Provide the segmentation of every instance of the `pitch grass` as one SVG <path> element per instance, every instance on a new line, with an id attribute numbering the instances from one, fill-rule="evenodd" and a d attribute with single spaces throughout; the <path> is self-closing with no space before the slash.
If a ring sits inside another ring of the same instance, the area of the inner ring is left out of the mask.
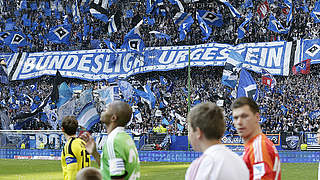
<path id="1" fill-rule="evenodd" d="M 8 160 L 0 159 L 0 179 L 3 180 L 59 180 L 63 179 L 61 170 L 60 161 L 40 160 Z M 156 162 L 141 162 L 141 180 L 177 180 L 184 179 L 184 175 L 186 170 L 190 164 L 188 163 L 178 163 Z M 282 163 L 282 180 L 299 180 L 303 179 L 306 180 L 317 179 L 318 163 Z M 97 167 L 97 164 L 93 163 L 93 166 Z"/>

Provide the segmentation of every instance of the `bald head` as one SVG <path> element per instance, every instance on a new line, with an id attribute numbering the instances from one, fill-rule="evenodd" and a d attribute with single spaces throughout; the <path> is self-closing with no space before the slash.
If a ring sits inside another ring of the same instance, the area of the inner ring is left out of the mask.
<path id="1" fill-rule="evenodd" d="M 111 118 L 113 115 L 116 116 L 116 124 L 119 126 L 124 126 L 130 121 L 132 114 L 132 110 L 129 104 L 125 102 L 119 101 L 115 101 L 111 103 L 107 109 L 107 110 L 102 113 L 102 118 L 106 120 L 103 121 L 108 121 L 108 118 Z"/>
<path id="2" fill-rule="evenodd" d="M 87 167 L 82 169 L 77 173 L 76 180 L 102 180 L 102 176 L 100 172 L 97 168 L 91 167 Z"/>

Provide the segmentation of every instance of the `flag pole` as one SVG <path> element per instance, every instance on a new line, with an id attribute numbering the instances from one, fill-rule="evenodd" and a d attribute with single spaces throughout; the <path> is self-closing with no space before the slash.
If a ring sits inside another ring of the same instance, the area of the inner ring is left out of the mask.
<path id="1" fill-rule="evenodd" d="M 190 63 L 191 65 L 190 60 L 190 48 L 189 46 L 188 65 L 188 95 L 187 99 L 188 103 L 188 113 L 190 112 L 191 100 L 190 102 L 191 88 L 191 70 Z M 188 150 L 190 150 L 190 146 L 189 141 L 188 139 Z M 190 128 L 189 129 L 189 125 L 187 122 L 188 132 Z"/>

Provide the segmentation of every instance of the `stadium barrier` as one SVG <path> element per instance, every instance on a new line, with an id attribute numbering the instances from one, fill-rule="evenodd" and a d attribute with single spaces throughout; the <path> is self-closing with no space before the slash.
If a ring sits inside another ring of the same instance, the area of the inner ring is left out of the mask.
<path id="1" fill-rule="evenodd" d="M 140 161 L 144 161 L 149 162 L 153 161 L 156 162 L 191 162 L 195 159 L 199 157 L 202 153 L 191 151 L 139 151 L 139 155 Z M 43 149 L 0 149 L 0 159 L 32 159 L 55 160 L 59 160 L 60 158 L 61 150 Z M 281 163 L 316 163 L 320 161 L 320 155 L 319 151 L 281 151 L 279 152 Z M 242 152 L 237 152 L 238 156 L 242 154 Z"/>

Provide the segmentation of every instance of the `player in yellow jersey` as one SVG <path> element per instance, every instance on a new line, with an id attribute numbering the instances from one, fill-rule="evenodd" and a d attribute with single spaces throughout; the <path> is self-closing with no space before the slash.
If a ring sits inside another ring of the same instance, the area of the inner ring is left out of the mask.
<path id="1" fill-rule="evenodd" d="M 75 180 L 77 172 L 81 169 L 90 166 L 90 156 L 87 152 L 86 150 L 85 143 L 82 139 L 76 137 L 76 131 L 78 127 L 78 122 L 74 116 L 67 116 L 63 118 L 62 123 L 62 130 L 67 140 L 66 144 L 65 145 L 61 154 L 61 163 L 63 171 L 64 180 Z"/>

